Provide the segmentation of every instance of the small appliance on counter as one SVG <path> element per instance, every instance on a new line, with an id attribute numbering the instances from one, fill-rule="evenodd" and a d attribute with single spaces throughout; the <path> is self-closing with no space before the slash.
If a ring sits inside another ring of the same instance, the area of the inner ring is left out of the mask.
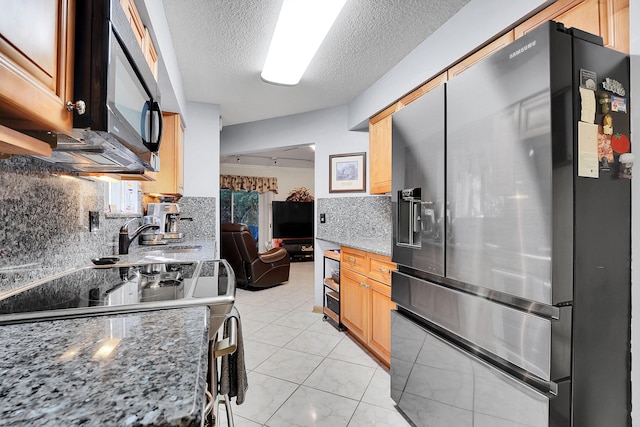
<path id="1" fill-rule="evenodd" d="M 162 202 L 160 203 L 149 203 L 147 206 L 147 214 L 143 219 L 143 223 L 148 223 L 157 224 L 159 228 L 141 234 L 139 242 L 142 245 L 153 245 L 166 244 L 171 241 L 182 239 L 184 235 L 178 231 L 178 223 L 180 215 L 180 209 L 177 203 Z"/>

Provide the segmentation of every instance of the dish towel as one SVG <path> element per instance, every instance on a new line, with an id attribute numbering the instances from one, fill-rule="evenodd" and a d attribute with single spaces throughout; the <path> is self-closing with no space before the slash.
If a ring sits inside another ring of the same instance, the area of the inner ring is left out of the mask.
<path id="1" fill-rule="evenodd" d="M 235 352 L 231 354 L 222 356 L 221 364 L 220 395 L 229 395 L 229 398 L 236 397 L 236 404 L 241 405 L 244 401 L 246 391 L 248 387 L 247 375 L 245 365 L 242 330 L 240 315 L 235 305 L 226 318 L 233 317 L 237 318 L 237 347 Z M 223 334 L 224 338 L 228 337 L 227 323 L 225 323 Z"/>

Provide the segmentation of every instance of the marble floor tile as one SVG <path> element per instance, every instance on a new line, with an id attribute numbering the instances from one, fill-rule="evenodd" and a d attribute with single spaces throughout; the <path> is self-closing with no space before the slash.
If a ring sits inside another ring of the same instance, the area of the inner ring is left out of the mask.
<path id="1" fill-rule="evenodd" d="M 408 425 L 397 410 L 389 392 L 389 371 L 343 331 L 339 331 L 331 324 L 323 320 L 323 314 L 312 312 L 314 305 L 314 263 L 292 263 L 289 283 L 255 292 L 238 288 L 236 305 L 242 316 L 245 361 L 249 385 L 245 402 L 238 406 L 232 398 L 233 421 L 237 427 L 340 426 L 366 426 L 403 427 Z M 224 408 L 221 406 L 219 426 L 227 427 Z"/>
<path id="2" fill-rule="evenodd" d="M 315 323 L 322 320 L 322 314 L 318 313 L 313 313 L 310 309 L 306 311 L 295 311 L 289 312 L 289 314 L 278 319 L 273 322 L 274 324 L 278 324 L 300 329 L 306 329 Z"/>
<path id="3" fill-rule="evenodd" d="M 244 338 L 244 346 L 245 368 L 250 371 L 256 368 L 260 364 L 277 352 L 280 348 L 280 347 L 251 340 L 252 339 Z"/>
<path id="4" fill-rule="evenodd" d="M 361 365 L 327 358 L 316 369 L 303 384 L 317 389 L 359 401 L 363 396 L 375 372 L 376 368 Z"/>
<path id="5" fill-rule="evenodd" d="M 261 427 L 263 424 L 252 421 L 233 413 L 233 419 L 234 427 Z M 218 424 L 215 424 L 216 427 L 228 427 L 229 425 L 227 421 L 226 415 L 226 411 L 223 409 L 221 409 L 219 415 Z"/>
<path id="6" fill-rule="evenodd" d="M 303 383 L 322 361 L 323 357 L 297 351 L 282 348 L 258 366 L 254 371 L 299 384 Z"/>
<path id="7" fill-rule="evenodd" d="M 368 403 L 380 407 L 387 409 L 394 409 L 395 403 L 390 396 L 390 375 L 386 368 L 379 366 L 376 370 L 373 377 L 366 390 L 362 398 L 362 402 Z"/>
<path id="8" fill-rule="evenodd" d="M 321 356 L 327 356 L 339 342 L 343 338 L 340 336 L 335 336 L 318 332 L 306 331 L 300 334 L 288 343 L 285 347 L 289 349 L 296 350 Z"/>
<path id="9" fill-rule="evenodd" d="M 346 426 L 351 418 L 358 404 L 355 400 L 337 398 L 336 396 L 325 392 L 302 386 L 293 393 L 293 394 L 271 418 L 267 421 L 266 426 L 273 427 L 305 427 L 309 426 L 320 427 L 337 427 Z"/>
<path id="10" fill-rule="evenodd" d="M 260 321 L 270 323 L 282 317 L 287 315 L 286 311 L 270 309 L 263 307 L 255 307 L 254 309 L 247 312 L 243 310 L 242 304 L 239 309 L 243 318 L 246 318 Z"/>
<path id="11" fill-rule="evenodd" d="M 357 343 L 349 336 L 343 333 L 343 338 L 328 356 L 329 358 L 339 360 L 350 362 L 372 367 L 377 367 L 378 363 L 368 352 Z"/>
<path id="12" fill-rule="evenodd" d="M 255 372 L 248 372 L 248 381 L 249 387 L 246 394 L 244 402 L 240 405 L 235 404 L 235 400 L 232 400 L 232 410 L 233 414 L 261 424 L 264 424 L 292 394 L 299 386 L 293 383 Z"/>
<path id="13" fill-rule="evenodd" d="M 257 332 L 265 326 L 267 326 L 269 323 L 247 318 L 244 318 L 241 311 L 241 319 L 243 334 L 243 338 L 249 337 Z"/>
<path id="14" fill-rule="evenodd" d="M 308 331 L 318 332 L 335 336 L 339 337 L 343 337 L 346 333 L 344 331 L 340 331 L 327 321 L 323 319 L 321 321 L 313 324 L 307 328 L 307 332 Z"/>
<path id="15" fill-rule="evenodd" d="M 301 333 L 300 329 L 290 327 L 272 323 L 270 323 L 263 327 L 258 333 L 251 335 L 251 340 L 280 347 L 284 346 Z"/>
<path id="16" fill-rule="evenodd" d="M 355 412 L 348 425 L 350 427 L 391 427 L 410 427 L 410 425 L 398 411 L 386 409 L 362 402 L 360 402 Z"/>

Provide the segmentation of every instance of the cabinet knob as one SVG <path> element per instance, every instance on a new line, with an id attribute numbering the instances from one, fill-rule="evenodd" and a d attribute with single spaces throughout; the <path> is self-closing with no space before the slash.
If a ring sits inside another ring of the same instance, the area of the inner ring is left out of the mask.
<path id="1" fill-rule="evenodd" d="M 70 101 L 67 101 L 66 105 L 66 109 L 71 112 L 75 109 L 79 115 L 81 115 L 85 114 L 86 110 L 86 104 L 83 100 L 79 100 L 74 103 Z"/>

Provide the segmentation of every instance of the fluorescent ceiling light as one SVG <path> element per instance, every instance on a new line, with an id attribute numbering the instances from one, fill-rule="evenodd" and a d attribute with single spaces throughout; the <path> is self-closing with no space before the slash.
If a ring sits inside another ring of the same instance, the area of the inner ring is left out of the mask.
<path id="1" fill-rule="evenodd" d="M 262 79 L 268 82 L 285 85 L 297 85 L 309 64 L 347 0 L 284 0 L 264 66 L 261 75 Z"/>

